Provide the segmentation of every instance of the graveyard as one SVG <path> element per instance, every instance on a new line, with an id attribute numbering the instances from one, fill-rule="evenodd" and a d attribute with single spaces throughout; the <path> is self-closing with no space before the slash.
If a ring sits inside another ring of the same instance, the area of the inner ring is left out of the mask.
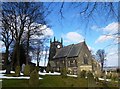
<path id="1" fill-rule="evenodd" d="M 5 0 L 5 2 L 0 2 L 0 10 L 1 14 L 0 21 L 0 83 L 3 88 L 16 88 L 46 88 L 44 87 L 51 88 L 82 88 L 89 89 L 87 88 L 104 89 L 116 89 L 120 88 L 120 68 L 118 64 L 118 59 L 119 52 L 118 47 L 120 35 L 118 31 L 119 23 L 118 7 L 120 3 L 108 2 L 101 3 L 97 2 L 71 2 L 67 3 L 62 1 L 63 2 L 36 2 L 37 0 L 30 2 L 22 2 L 25 0 L 21 0 L 16 2 L 8 2 Z"/>
<path id="2" fill-rule="evenodd" d="M 0 75 L 0 79 L 2 83 L 2 87 L 4 88 L 5 87 L 27 87 L 25 88 L 30 87 L 83 87 L 81 88 L 90 87 L 102 88 L 104 89 L 109 88 L 113 88 L 117 89 L 118 87 L 118 81 L 114 80 L 106 79 L 106 80 L 103 78 L 99 78 L 98 80 L 93 78 L 91 75 L 87 75 L 90 77 L 86 78 L 85 79 L 84 75 L 80 75 L 82 76 L 80 77 L 74 75 L 70 75 L 68 73 L 66 77 L 64 74 L 64 76 L 60 74 L 62 73 L 53 72 L 55 73 L 47 73 L 43 72 L 45 73 L 38 72 L 39 76 L 40 77 L 36 77 L 36 75 L 33 76 L 38 79 L 34 79 L 34 84 L 33 82 L 31 86 L 30 83 L 30 77 L 32 76 L 26 76 L 22 74 L 24 73 L 19 74 L 21 75 L 17 77 L 14 76 L 14 73 L 16 72 L 12 71 L 11 74 L 4 74 L 5 71 L 2 71 Z"/>

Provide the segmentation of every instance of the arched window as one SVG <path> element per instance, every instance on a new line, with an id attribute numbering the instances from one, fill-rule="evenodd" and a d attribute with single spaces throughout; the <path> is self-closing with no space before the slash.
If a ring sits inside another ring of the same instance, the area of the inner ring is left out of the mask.
<path id="1" fill-rule="evenodd" d="M 83 58 L 83 60 L 84 64 L 88 64 L 88 58 L 86 53 Z"/>

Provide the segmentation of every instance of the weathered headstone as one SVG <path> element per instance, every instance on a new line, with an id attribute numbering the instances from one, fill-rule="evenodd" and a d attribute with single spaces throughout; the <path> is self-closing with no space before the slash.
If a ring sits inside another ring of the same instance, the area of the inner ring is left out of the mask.
<path id="1" fill-rule="evenodd" d="M 10 65 L 7 65 L 6 70 L 6 74 L 10 74 L 11 69 Z"/>
<path id="2" fill-rule="evenodd" d="M 28 65 L 25 65 L 23 74 L 26 76 L 29 76 L 30 74 L 30 65 L 26 64 Z"/>
<path id="3" fill-rule="evenodd" d="M 32 87 L 38 87 L 39 85 L 39 75 L 36 69 L 35 70 L 31 72 L 29 82 L 29 86 Z"/>
<path id="4" fill-rule="evenodd" d="M 21 72 L 23 73 L 24 72 L 25 64 L 22 64 L 22 67 Z"/>
<path id="5" fill-rule="evenodd" d="M 17 76 L 17 78 L 20 74 L 20 66 L 16 66 L 15 71 L 15 76 Z"/>

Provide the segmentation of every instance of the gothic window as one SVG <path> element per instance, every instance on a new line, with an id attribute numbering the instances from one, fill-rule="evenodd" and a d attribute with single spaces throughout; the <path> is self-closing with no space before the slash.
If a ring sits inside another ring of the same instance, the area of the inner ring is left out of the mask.
<path id="1" fill-rule="evenodd" d="M 70 68 L 70 60 L 68 60 L 68 65 Z"/>
<path id="2" fill-rule="evenodd" d="M 56 61 L 56 67 L 59 67 L 59 61 Z"/>
<path id="3" fill-rule="evenodd" d="M 71 67 L 75 67 L 77 64 L 76 65 L 76 60 L 74 59 L 72 60 L 70 60 L 70 65 Z"/>
<path id="4" fill-rule="evenodd" d="M 87 55 L 86 53 L 85 56 L 84 55 L 83 60 L 84 64 L 88 64 L 88 60 Z"/>
<path id="5" fill-rule="evenodd" d="M 75 62 L 72 60 L 70 60 L 70 64 L 73 64 Z"/>
<path id="6" fill-rule="evenodd" d="M 74 61 L 76 62 L 74 63 L 76 68 L 77 66 L 77 60 L 75 59 Z"/>
<path id="7" fill-rule="evenodd" d="M 70 67 L 74 66 L 73 65 L 73 60 L 70 60 Z"/>

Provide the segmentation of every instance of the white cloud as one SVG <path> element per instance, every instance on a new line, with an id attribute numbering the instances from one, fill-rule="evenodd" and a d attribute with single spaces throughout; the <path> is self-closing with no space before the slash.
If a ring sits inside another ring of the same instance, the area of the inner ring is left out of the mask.
<path id="1" fill-rule="evenodd" d="M 101 43 L 108 40 L 113 39 L 113 36 L 110 36 L 102 35 L 94 42 L 97 43 Z"/>
<path id="2" fill-rule="evenodd" d="M 95 42 L 96 43 L 100 43 L 113 39 L 117 39 L 118 27 L 118 22 L 113 22 L 104 27 L 98 29 L 101 30 L 103 35 L 102 35 L 99 37 L 98 38 Z M 93 29 L 95 28 L 97 27 L 93 27 Z"/>
<path id="3" fill-rule="evenodd" d="M 107 41 L 111 41 L 112 39 L 113 43 L 113 44 L 116 43 L 117 43 L 118 39 L 117 34 L 118 36 L 117 32 L 118 34 L 118 26 L 119 26 L 118 22 L 113 22 L 104 27 L 98 28 L 98 30 L 96 31 L 102 32 L 102 36 L 101 34 L 95 42 L 96 43 L 102 43 Z M 106 59 L 107 59 L 106 64 L 108 66 L 118 66 L 118 45 L 110 45 L 111 46 L 108 46 L 106 50 L 105 50 L 107 54 Z M 97 28 L 98 27 L 93 27 L 93 29 Z"/>
<path id="4" fill-rule="evenodd" d="M 34 39 L 40 39 L 44 37 L 50 37 L 54 35 L 54 34 L 53 30 L 49 28 L 45 25 L 44 25 L 39 28 L 40 32 L 42 30 L 43 35 L 41 36 L 35 34 L 34 36 L 33 34 L 31 38 Z"/>
<path id="5" fill-rule="evenodd" d="M 0 52 L 4 51 L 5 47 L 3 42 L 1 40 L 0 42 Z"/>
<path id="6" fill-rule="evenodd" d="M 0 42 L 0 48 L 2 48 L 4 43 L 1 41 Z"/>
<path id="7" fill-rule="evenodd" d="M 108 24 L 106 27 L 102 28 L 105 33 L 108 32 L 106 33 L 112 34 L 116 33 L 118 30 L 118 22 L 113 22 L 109 24 Z"/>
<path id="8" fill-rule="evenodd" d="M 112 46 L 114 47 L 111 47 L 106 50 L 107 54 L 106 59 L 108 60 L 106 62 L 107 66 L 118 66 L 118 47 L 116 46 Z"/>
<path id="9" fill-rule="evenodd" d="M 78 43 L 83 41 L 84 39 L 84 37 L 80 34 L 76 32 L 68 32 L 68 33 L 63 35 L 64 41 L 65 43 L 69 44 L 74 43 Z"/>
<path id="10" fill-rule="evenodd" d="M 54 35 L 54 33 L 52 29 L 48 28 L 47 29 L 43 31 L 44 35 L 46 36 L 50 36 L 50 37 Z"/>
<path id="11" fill-rule="evenodd" d="M 100 31 L 101 29 L 101 28 L 95 25 L 94 25 L 90 28 L 95 31 Z"/>

